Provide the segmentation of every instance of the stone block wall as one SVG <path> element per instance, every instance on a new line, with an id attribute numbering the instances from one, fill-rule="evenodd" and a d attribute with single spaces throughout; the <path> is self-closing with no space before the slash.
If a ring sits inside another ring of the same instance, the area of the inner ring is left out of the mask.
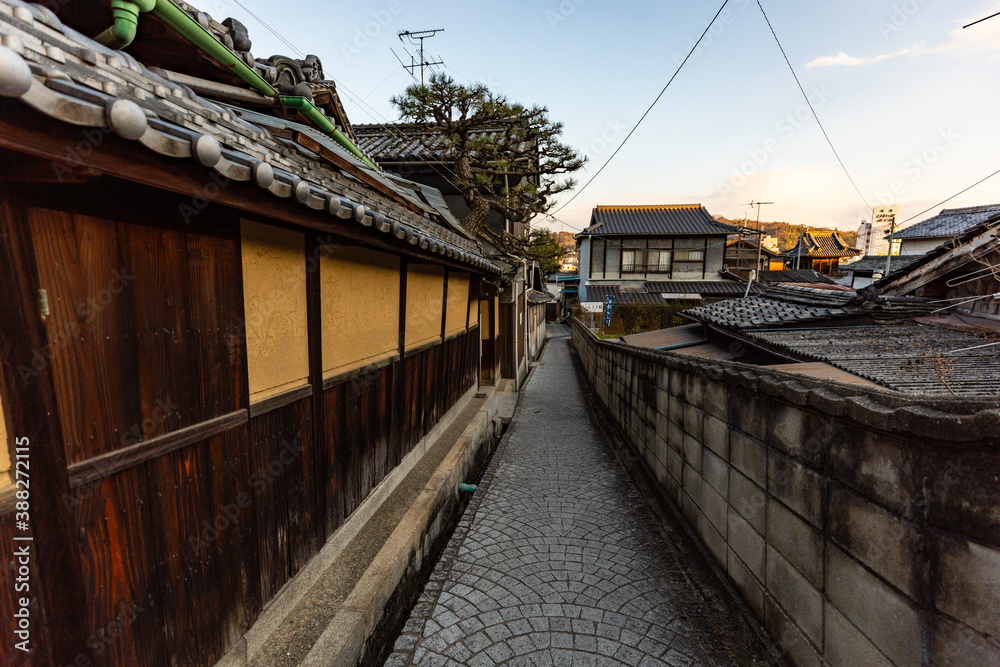
<path id="1" fill-rule="evenodd" d="M 819 380 L 738 363 L 706 361 L 603 341 L 574 321 L 573 338 L 576 351 L 594 391 L 659 484 L 793 665 L 1000 665 L 1000 398 L 979 401 L 917 397 Z"/>

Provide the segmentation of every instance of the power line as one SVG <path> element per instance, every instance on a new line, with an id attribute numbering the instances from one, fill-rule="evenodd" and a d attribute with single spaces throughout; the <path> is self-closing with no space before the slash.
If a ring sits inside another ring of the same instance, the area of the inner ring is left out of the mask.
<path id="1" fill-rule="evenodd" d="M 1000 169 L 964 189 L 948 198 L 903 221 L 900 225 L 904 224 L 926 213 L 931 211 L 979 185 L 1000 173 Z"/>
<path id="2" fill-rule="evenodd" d="M 963 29 L 968 28 L 972 26 L 990 19 L 1000 16 L 1000 12 L 994 14 L 978 20 L 963 26 Z"/>
<path id="3" fill-rule="evenodd" d="M 728 0 L 724 0 L 718 11 L 677 69 L 646 111 L 621 143 L 595 174 L 564 204 L 554 211 L 558 212 L 567 206 L 581 194 L 601 173 L 621 150 L 673 82 L 711 28 L 728 3 Z"/>
<path id="4" fill-rule="evenodd" d="M 277 38 L 300 56 L 304 58 L 307 55 L 301 51 L 268 24 L 255 14 L 239 0 L 234 0 L 234 2 Z"/>
<path id="5" fill-rule="evenodd" d="M 799 79 L 764 9 L 759 0 L 757 0 L 758 6 L 795 80 L 807 104 L 822 132 L 827 142 L 837 159 L 844 172 L 859 196 L 864 202 L 868 209 L 874 210 L 862 193 L 851 176 L 839 154 L 833 144 Z"/>

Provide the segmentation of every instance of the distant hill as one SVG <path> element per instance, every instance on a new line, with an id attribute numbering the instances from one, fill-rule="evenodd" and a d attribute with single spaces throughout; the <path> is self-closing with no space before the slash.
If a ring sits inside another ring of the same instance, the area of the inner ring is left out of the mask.
<path id="1" fill-rule="evenodd" d="M 557 242 L 563 247 L 571 251 L 574 250 L 576 242 L 575 239 L 575 233 L 573 232 L 560 231 L 555 233 Z"/>
<path id="2" fill-rule="evenodd" d="M 762 221 L 760 225 L 765 235 L 774 236 L 778 241 L 780 250 L 786 250 L 796 245 L 802 230 L 824 232 L 838 231 L 843 239 L 852 247 L 856 247 L 857 239 L 857 232 L 840 231 L 832 228 L 805 226 L 807 225 L 795 225 L 785 222 L 778 221 L 766 222 Z M 717 215 L 715 219 L 725 223 L 738 226 L 744 224 L 744 220 L 733 220 Z M 749 221 L 746 225 L 755 229 L 756 223 Z"/>

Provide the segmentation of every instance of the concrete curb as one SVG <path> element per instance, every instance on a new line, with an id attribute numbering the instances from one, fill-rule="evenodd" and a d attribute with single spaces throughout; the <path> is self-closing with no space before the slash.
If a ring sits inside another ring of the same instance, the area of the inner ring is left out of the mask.
<path id="1" fill-rule="evenodd" d="M 452 528 L 442 519 L 461 504 L 457 485 L 473 476 L 485 445 L 493 440 L 499 405 L 498 395 L 493 393 L 465 429 L 370 565 L 344 603 L 344 607 L 322 633 L 301 664 L 305 666 L 357 665 L 370 658 L 368 646 L 385 615 L 387 606 L 409 573 L 422 573 L 433 565 L 433 545 Z"/>

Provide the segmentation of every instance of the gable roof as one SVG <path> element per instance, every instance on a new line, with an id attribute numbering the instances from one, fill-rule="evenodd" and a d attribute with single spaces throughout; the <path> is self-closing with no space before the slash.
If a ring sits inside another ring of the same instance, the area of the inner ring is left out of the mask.
<path id="1" fill-rule="evenodd" d="M 580 235 L 639 235 L 643 236 L 672 235 L 726 235 L 738 232 L 738 228 L 716 221 L 701 204 L 683 204 L 679 205 L 645 205 L 597 206 L 593 211 L 590 225 Z"/>
<path id="2" fill-rule="evenodd" d="M 855 292 L 834 291 L 783 285 L 771 285 L 764 293 L 720 302 L 687 310 L 684 314 L 698 321 L 737 331 L 764 329 L 845 318 L 866 313 L 862 309 L 851 305 Z"/>
<path id="3" fill-rule="evenodd" d="M 396 239 L 402 249 L 409 244 L 485 271 L 499 273 L 499 267 L 485 258 L 477 242 L 449 226 L 444 213 L 435 202 L 421 200 L 417 186 L 386 178 L 336 143 L 305 125 L 211 101 L 142 65 L 126 52 L 109 49 L 64 24 L 48 9 L 15 0 L 0 0 L 0 31 L 8 48 L 5 94 L 26 104 L 25 113 L 12 116 L 10 122 L 40 114 L 65 123 L 68 128 L 90 127 L 111 133 L 171 165 L 192 164 L 230 180 L 233 188 L 256 187 L 281 200 L 287 207 L 309 208 L 339 225 L 350 219 L 374 236 Z"/>
<path id="4" fill-rule="evenodd" d="M 987 220 L 965 230 L 953 240 L 946 241 L 908 265 L 899 267 L 891 266 L 891 272 L 872 286 L 882 294 L 895 296 L 912 294 L 917 289 L 951 272 L 976 262 L 976 258 L 1000 250 L 1000 211 Z"/>
<path id="5" fill-rule="evenodd" d="M 995 215 L 1000 214 L 1000 204 L 950 209 L 944 209 L 936 216 L 898 231 L 894 235 L 894 239 L 938 238 L 955 236 Z"/>
<path id="6" fill-rule="evenodd" d="M 849 246 L 838 232 L 810 232 L 806 231 L 794 247 L 785 252 L 786 257 L 835 258 L 856 256 L 862 254 L 859 249 Z"/>

